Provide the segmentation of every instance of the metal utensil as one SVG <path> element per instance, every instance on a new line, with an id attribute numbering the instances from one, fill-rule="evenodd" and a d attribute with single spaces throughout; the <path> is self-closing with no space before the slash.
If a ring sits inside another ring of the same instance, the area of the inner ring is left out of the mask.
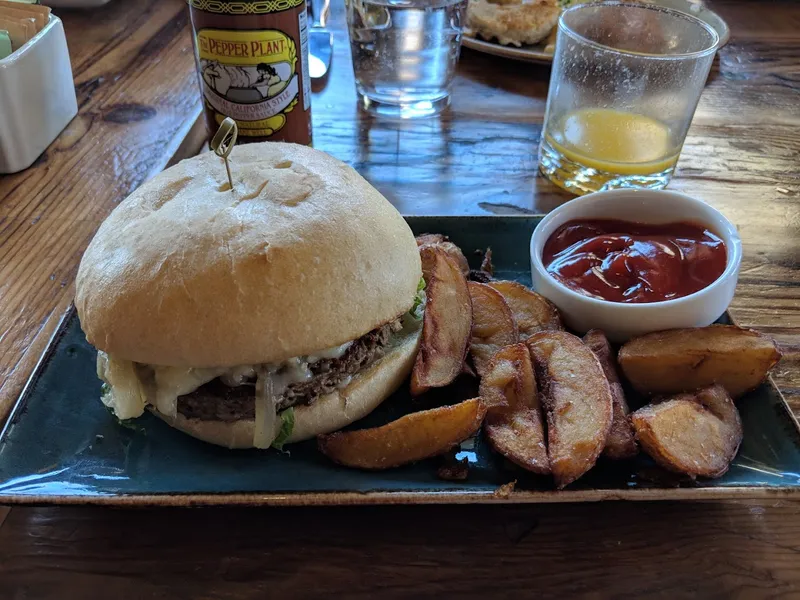
<path id="1" fill-rule="evenodd" d="M 327 20 L 330 7 L 330 0 L 311 0 L 312 24 L 309 33 L 309 69 L 311 78 L 316 79 L 323 78 L 327 73 L 330 67 L 333 41 L 332 34 L 326 27 Z"/>

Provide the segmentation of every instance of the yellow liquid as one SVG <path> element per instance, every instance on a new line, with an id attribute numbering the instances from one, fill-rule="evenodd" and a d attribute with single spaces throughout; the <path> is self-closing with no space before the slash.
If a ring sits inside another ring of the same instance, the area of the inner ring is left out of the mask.
<path id="1" fill-rule="evenodd" d="M 618 175 L 649 175 L 658 173 L 675 166 L 680 151 L 671 145 L 669 128 L 664 124 L 647 116 L 608 109 L 582 109 L 569 114 L 562 120 L 557 129 L 546 131 L 546 139 L 553 149 L 568 159 L 584 166 Z"/>

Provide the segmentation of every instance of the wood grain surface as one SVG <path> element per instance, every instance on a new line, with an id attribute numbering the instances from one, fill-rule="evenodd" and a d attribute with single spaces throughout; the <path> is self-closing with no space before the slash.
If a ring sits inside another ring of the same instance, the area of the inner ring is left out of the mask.
<path id="1" fill-rule="evenodd" d="M 320 593 L 348 596 L 469 595 L 703 598 L 800 597 L 800 502 L 778 500 L 764 503 L 637 504 L 519 507 L 395 507 L 327 509 L 121 511 L 71 508 L 0 508 L 0 598 L 148 598 L 153 597 L 226 598 L 311 596 Z M 106 7 L 84 11 L 56 11 L 65 23 L 81 113 L 30 170 L 0 178 L 0 416 L 13 404 L 73 294 L 73 280 L 82 251 L 103 218 L 128 193 L 172 161 L 195 153 L 203 141 L 198 118 L 200 106 L 185 4 L 182 0 L 112 0 Z M 786 353 L 774 376 L 797 415 L 800 411 L 800 3 L 791 1 L 722 0 L 708 3 L 730 23 L 732 40 L 717 56 L 670 188 L 699 196 L 723 211 L 740 227 L 745 257 L 732 313 L 741 323 L 776 336 Z M 536 155 L 549 79 L 548 67 L 510 62 L 464 49 L 454 85 L 452 109 L 440 118 L 401 124 L 374 119 L 358 111 L 341 6 L 334 1 L 335 46 L 331 76 L 313 98 L 314 145 L 352 164 L 406 214 L 508 214 L 545 212 L 570 198 L 536 173 Z"/>
<path id="2" fill-rule="evenodd" d="M 692 598 L 703 599 L 796 598 L 800 593 L 800 574 L 797 558 L 800 547 L 800 522 L 797 502 L 772 505 L 721 503 L 611 503 L 576 506 L 501 507 L 386 507 L 247 509 L 166 509 L 141 511 L 80 508 L 13 509 L 0 532 L 0 598 L 111 598 L 118 599 L 161 598 L 214 599 L 324 597 L 363 598 L 467 597 L 498 598 Z"/>

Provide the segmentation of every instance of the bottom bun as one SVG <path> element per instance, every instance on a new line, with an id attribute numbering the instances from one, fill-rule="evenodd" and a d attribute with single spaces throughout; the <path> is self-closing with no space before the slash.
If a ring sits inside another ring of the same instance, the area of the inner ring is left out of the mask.
<path id="1" fill-rule="evenodd" d="M 294 407 L 295 426 L 287 443 L 299 442 L 321 434 L 336 431 L 368 415 L 401 385 L 411 372 L 419 346 L 421 330 L 419 329 L 405 337 L 382 358 L 354 377 L 348 386 L 319 398 L 313 404 Z M 187 418 L 179 413 L 174 417 L 162 414 L 151 404 L 150 411 L 171 426 L 200 440 L 232 449 L 253 448 L 254 419 L 228 422 Z"/>

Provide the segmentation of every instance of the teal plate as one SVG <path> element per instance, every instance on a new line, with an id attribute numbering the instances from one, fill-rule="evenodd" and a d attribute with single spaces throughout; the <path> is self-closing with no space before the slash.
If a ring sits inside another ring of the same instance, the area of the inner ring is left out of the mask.
<path id="1" fill-rule="evenodd" d="M 631 461 L 601 462 L 583 478 L 561 491 L 554 490 L 551 479 L 526 473 L 490 451 L 480 435 L 450 455 L 383 472 L 364 472 L 336 466 L 318 452 L 313 441 L 290 446 L 287 451 L 230 451 L 194 440 L 147 414 L 137 421 L 136 429 L 122 428 L 100 403 L 100 383 L 95 374 L 95 351 L 85 340 L 73 310 L 67 315 L 0 434 L 0 503 L 151 505 L 206 505 L 229 504 L 256 505 L 518 502 L 569 502 L 614 499 L 699 499 L 780 495 L 800 490 L 800 436 L 798 426 L 781 395 L 770 382 L 738 401 L 744 427 L 744 442 L 728 473 L 720 479 L 692 481 L 665 473 L 643 454 Z M 476 265 L 481 258 L 475 250 L 492 246 L 497 276 L 530 283 L 528 248 L 530 236 L 540 218 L 524 217 L 416 217 L 407 219 L 416 233 L 440 232 L 450 236 Z M 406 386 L 355 427 L 381 425 L 407 412 L 477 395 L 474 381 L 464 377 L 446 391 L 431 394 L 422 401 L 411 400 Z M 456 458 L 469 460 L 469 477 L 462 481 L 443 480 L 437 475 L 440 467 Z"/>

